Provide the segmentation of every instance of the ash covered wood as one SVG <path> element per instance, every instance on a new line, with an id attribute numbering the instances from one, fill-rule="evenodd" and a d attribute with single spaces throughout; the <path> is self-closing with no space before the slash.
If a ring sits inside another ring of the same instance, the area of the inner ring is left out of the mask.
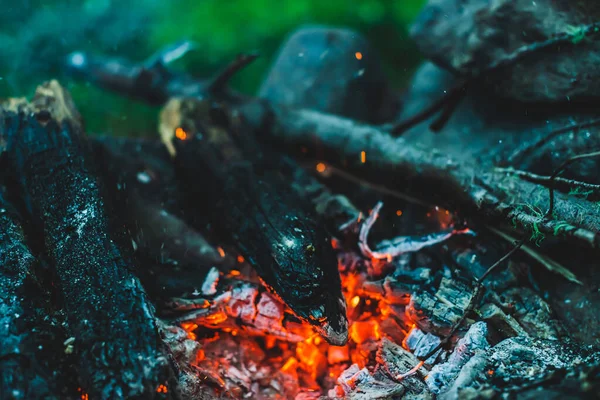
<path id="1" fill-rule="evenodd" d="M 2 109 L 1 132 L 6 144 L 6 154 L 34 219 L 43 229 L 44 246 L 52 261 L 68 318 L 68 330 L 75 339 L 73 343 L 77 357 L 81 383 L 87 392 L 97 398 L 132 397 L 150 398 L 159 397 L 178 397 L 172 367 L 156 329 L 153 308 L 140 284 L 131 271 L 127 251 L 111 233 L 111 227 L 95 168 L 86 154 L 86 142 L 81 131 L 81 123 L 68 94 L 54 81 L 38 88 L 32 103 L 23 102 Z M 157 392 L 157 387 L 162 384 L 172 389 L 166 396 Z"/>

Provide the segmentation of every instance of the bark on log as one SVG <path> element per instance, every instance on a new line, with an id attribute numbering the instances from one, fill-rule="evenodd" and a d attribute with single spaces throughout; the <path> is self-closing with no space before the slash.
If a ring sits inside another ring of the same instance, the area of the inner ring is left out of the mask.
<path id="1" fill-rule="evenodd" d="M 82 125 L 67 93 L 54 81 L 39 87 L 31 104 L 16 102 L 0 111 L 0 132 L 6 144 L 6 151 L 16 179 L 20 182 L 25 199 L 34 217 L 43 229 L 46 250 L 53 262 L 68 318 L 69 329 L 74 338 L 82 387 L 94 398 L 178 398 L 172 367 L 157 331 L 152 307 L 148 302 L 144 291 L 130 269 L 126 250 L 111 237 L 105 206 L 95 169 L 86 154 L 86 142 L 82 135 Z M 157 393 L 158 385 L 166 385 L 169 393 Z"/>

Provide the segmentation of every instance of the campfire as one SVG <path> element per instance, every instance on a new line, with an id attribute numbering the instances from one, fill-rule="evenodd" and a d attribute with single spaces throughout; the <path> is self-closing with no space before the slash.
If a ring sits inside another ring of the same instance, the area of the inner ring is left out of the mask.
<path id="1" fill-rule="evenodd" d="M 356 391 L 364 391 L 366 396 L 381 396 L 386 393 L 403 393 L 403 385 L 392 389 L 394 380 L 401 381 L 400 366 L 419 367 L 423 365 L 412 352 L 423 356 L 441 342 L 439 337 L 425 333 L 418 327 L 424 325 L 422 313 L 411 302 L 411 284 L 396 284 L 399 277 L 408 278 L 415 290 L 430 278 L 427 270 L 410 271 L 406 265 L 408 260 L 389 256 L 384 259 L 368 258 L 351 248 L 346 250 L 337 238 L 331 244 L 338 253 L 338 263 L 349 323 L 347 344 L 340 346 L 330 345 L 306 323 L 301 323 L 289 308 L 276 297 L 264 290 L 252 269 L 241 256 L 231 257 L 238 262 L 228 271 L 209 273 L 202 290 L 214 295 L 212 301 L 201 297 L 186 304 L 187 309 L 193 301 L 199 308 L 183 317 L 176 318 L 178 325 L 167 328 L 182 349 L 195 349 L 185 354 L 187 361 L 214 384 L 216 388 L 239 397 L 266 398 L 318 398 L 324 395 L 334 398 L 346 397 Z M 370 387 L 376 380 L 370 374 L 378 369 L 388 376 L 380 382 L 381 387 Z M 447 226 L 450 213 L 442 211 L 440 225 Z M 426 369 L 417 372 L 422 380 L 427 377 Z M 442 353 L 441 349 L 428 360 L 433 361 Z M 227 257 L 226 252 L 220 248 L 220 256 Z"/>
<path id="2" fill-rule="evenodd" d="M 581 143 L 562 134 L 599 125 L 595 119 L 544 116 L 544 128 L 498 140 L 502 120 L 486 127 L 489 94 L 479 91 L 495 74 L 555 45 L 572 46 L 584 39 L 562 35 L 497 56 L 486 68 L 468 72 L 465 79 L 450 78 L 428 63 L 417 73 L 413 87 L 401 100 L 405 111 L 397 121 L 401 97 L 391 91 L 369 43 L 345 30 L 306 28 L 290 38 L 256 98 L 230 90 L 228 81 L 257 57 L 243 54 L 206 82 L 170 69 L 168 64 L 193 47 L 187 41 L 167 48 L 140 64 L 76 51 L 65 60 L 70 75 L 160 107 L 157 131 L 145 139 L 86 134 L 85 122 L 67 90 L 56 79 L 40 85 L 32 99 L 10 98 L 0 108 L 0 262 L 0 367 L 0 388 L 12 398 L 137 399 L 398 399 L 590 396 L 599 390 L 600 374 L 597 265 L 599 179 L 588 164 L 599 152 L 580 153 L 558 161 L 559 145 L 589 148 L 592 134 Z M 295 65 L 327 58 L 330 51 L 314 52 L 296 47 L 308 37 L 311 43 L 327 43 L 342 69 L 332 74 L 331 64 Z M 506 120 L 518 126 L 539 123 L 508 113 L 496 101 Z M 319 83 L 319 97 L 305 91 L 305 79 Z M 464 130 L 489 130 L 476 140 Z M 431 102 L 431 84 L 444 97 Z M 580 35 L 594 35 L 598 28 L 585 27 Z M 475 55 L 461 53 L 448 63 Z M 494 88 L 509 97 L 510 87 Z"/>

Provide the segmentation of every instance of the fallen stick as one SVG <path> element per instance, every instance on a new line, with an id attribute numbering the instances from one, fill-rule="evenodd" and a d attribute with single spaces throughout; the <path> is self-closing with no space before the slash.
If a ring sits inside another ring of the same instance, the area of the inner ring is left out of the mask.
<path id="1" fill-rule="evenodd" d="M 239 111 L 259 130 L 265 141 L 277 142 L 293 151 L 304 149 L 308 155 L 322 159 L 374 183 L 394 187 L 399 187 L 419 198 L 459 212 L 464 215 L 506 224 L 529 234 L 532 241 L 538 241 L 545 236 L 555 236 L 577 241 L 597 249 L 600 245 L 600 221 L 595 203 L 555 193 L 553 214 L 550 219 L 543 215 L 551 202 L 547 187 L 516 179 L 509 174 L 482 167 L 473 161 L 458 162 L 438 149 L 421 149 L 400 138 L 392 138 L 389 134 L 371 126 L 358 124 L 350 120 L 307 110 L 293 110 L 268 104 L 264 100 L 243 105 Z"/>
<path id="2" fill-rule="evenodd" d="M 86 155 L 86 143 L 82 135 L 82 124 L 68 94 L 56 81 L 39 86 L 32 102 L 15 101 L 7 107 L 0 109 L 0 133 L 6 145 L 5 150 L 15 179 L 20 183 L 26 203 L 43 230 L 45 248 L 53 264 L 58 280 L 78 361 L 81 385 L 91 398 L 178 398 L 174 372 L 157 331 L 152 307 L 147 300 L 145 292 L 130 270 L 126 250 L 112 237 L 101 191 L 93 166 Z M 157 391 L 158 387 L 169 389 Z"/>

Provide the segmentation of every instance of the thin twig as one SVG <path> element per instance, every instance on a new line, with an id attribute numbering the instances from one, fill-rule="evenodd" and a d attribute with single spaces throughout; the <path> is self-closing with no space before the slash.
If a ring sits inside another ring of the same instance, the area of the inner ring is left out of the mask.
<path id="1" fill-rule="evenodd" d="M 476 285 L 469 303 L 464 311 L 462 316 L 453 326 L 448 334 L 441 340 L 439 344 L 425 355 L 418 358 L 422 361 L 427 360 L 439 351 L 452 337 L 457 331 L 468 316 L 472 312 L 479 302 L 482 294 L 483 283 L 488 276 L 498 268 L 501 264 L 512 256 L 525 242 L 525 237 L 517 242 L 513 248 L 501 258 L 492 265 L 488 269 L 479 279 L 476 279 Z"/>
<path id="2" fill-rule="evenodd" d="M 557 176 L 567 167 L 573 163 L 582 159 L 600 156 L 600 151 L 599 151 L 589 153 L 575 156 L 568 159 L 561 164 L 556 169 L 550 177 L 549 182 L 549 208 L 546 214 L 546 218 L 551 218 L 553 213 L 554 205 L 554 188 L 552 183 Z"/>
<path id="3" fill-rule="evenodd" d="M 223 90 L 234 75 L 254 61 L 259 55 L 256 53 L 252 53 L 248 54 L 241 54 L 234 60 L 225 67 L 218 75 L 214 77 L 210 84 L 207 87 L 207 91 L 210 93 L 218 93 Z"/>

